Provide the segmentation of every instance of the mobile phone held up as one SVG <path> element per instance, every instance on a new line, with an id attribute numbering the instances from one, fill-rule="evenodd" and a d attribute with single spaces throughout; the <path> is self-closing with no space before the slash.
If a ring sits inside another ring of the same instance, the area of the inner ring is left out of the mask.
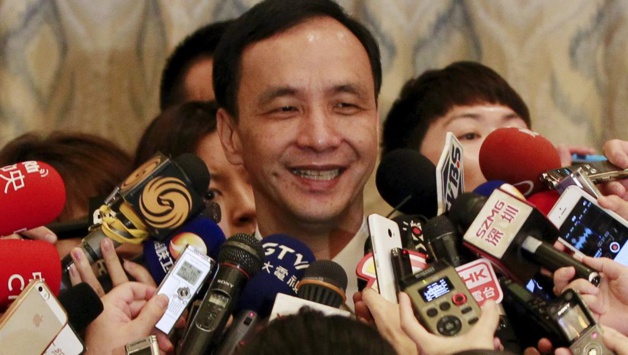
<path id="1" fill-rule="evenodd" d="M 615 213 L 598 205 L 595 199 L 581 189 L 575 186 L 569 186 L 560 197 L 548 215 L 549 219 L 556 225 L 560 232 L 559 241 L 575 252 L 584 255 L 595 257 L 607 257 L 628 266 L 628 249 L 626 245 L 628 241 L 628 221 Z"/>
<path id="2" fill-rule="evenodd" d="M 397 222 L 377 214 L 370 214 L 367 219 L 374 260 L 378 290 L 381 296 L 389 301 L 397 303 L 397 289 L 391 253 L 394 248 L 402 248 L 401 234 Z"/>

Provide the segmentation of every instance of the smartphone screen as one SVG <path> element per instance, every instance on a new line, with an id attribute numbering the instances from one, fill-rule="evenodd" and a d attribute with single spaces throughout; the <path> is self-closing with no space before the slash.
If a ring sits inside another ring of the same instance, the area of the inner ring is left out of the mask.
<path id="1" fill-rule="evenodd" d="M 563 240 L 577 250 L 586 255 L 594 257 L 607 257 L 628 266 L 628 248 L 625 247 L 628 240 L 628 227 L 610 215 L 598 206 L 584 197 L 580 197 L 559 228 Z"/>

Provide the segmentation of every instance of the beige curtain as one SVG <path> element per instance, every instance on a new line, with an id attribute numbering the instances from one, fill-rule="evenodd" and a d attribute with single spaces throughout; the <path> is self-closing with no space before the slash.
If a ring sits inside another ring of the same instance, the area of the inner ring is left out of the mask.
<path id="1" fill-rule="evenodd" d="M 480 61 L 498 71 L 518 90 L 531 109 L 533 128 L 556 143 L 581 144 L 600 148 L 603 141 L 614 137 L 628 139 L 628 0 L 472 0 L 338 0 L 342 5 L 371 29 L 380 43 L 384 73 L 384 82 L 380 100 L 383 118 L 405 80 L 429 68 L 441 67 L 453 61 L 465 59 Z M 183 37 L 205 23 L 237 16 L 258 1 L 252 0 L 38 0 L 0 0 L 0 145 L 29 130 L 72 129 L 103 135 L 132 152 L 146 123 L 156 115 L 160 71 L 169 53 Z M 369 204 L 377 199 L 370 183 Z"/>

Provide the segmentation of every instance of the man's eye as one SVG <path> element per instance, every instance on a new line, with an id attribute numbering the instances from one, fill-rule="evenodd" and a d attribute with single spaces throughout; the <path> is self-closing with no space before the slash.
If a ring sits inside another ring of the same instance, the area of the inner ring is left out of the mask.
<path id="1" fill-rule="evenodd" d="M 283 112 L 292 112 L 296 111 L 296 108 L 292 106 L 282 106 L 276 111 Z"/>
<path id="2" fill-rule="evenodd" d="M 353 114 L 359 111 L 359 107 L 357 105 L 350 103 L 342 102 L 335 104 L 335 111 L 341 114 L 346 114 L 348 115 Z"/>

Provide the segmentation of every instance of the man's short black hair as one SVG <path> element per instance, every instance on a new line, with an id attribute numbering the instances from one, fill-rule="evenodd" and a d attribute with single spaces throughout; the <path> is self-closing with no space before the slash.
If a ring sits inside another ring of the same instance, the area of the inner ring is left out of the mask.
<path id="1" fill-rule="evenodd" d="M 469 61 L 461 61 L 453 63 L 442 69 L 432 70 L 427 70 L 419 76 L 406 82 L 398 98 L 394 103 L 389 112 L 383 126 L 382 147 L 382 157 L 393 150 L 403 148 L 419 150 L 428 129 L 436 119 L 445 115 L 455 106 L 462 106 L 480 104 L 497 104 L 509 107 L 530 127 L 531 123 L 528 107 L 516 91 L 509 85 L 505 79 L 492 69 L 480 63 Z"/>
<path id="2" fill-rule="evenodd" d="M 237 94 L 241 71 L 241 62 L 243 51 L 252 44 L 266 39 L 283 32 L 315 17 L 330 17 L 339 22 L 355 35 L 367 52 L 371 66 L 375 89 L 374 95 L 377 99 L 381 85 L 382 76 L 379 47 L 375 39 L 365 26 L 348 16 L 340 6 L 331 0 L 266 0 L 257 4 L 238 18 L 230 28 L 224 34 L 215 52 L 213 77 L 216 100 L 227 112 L 237 119 L 238 114 L 237 103 Z"/>
<path id="3" fill-rule="evenodd" d="M 186 95 L 184 83 L 185 78 L 191 66 L 199 60 L 212 58 L 220 39 L 233 20 L 229 20 L 219 22 L 211 23 L 200 28 L 186 37 L 183 41 L 179 43 L 168 59 L 162 73 L 160 88 L 160 108 L 162 111 L 171 106 L 181 104 L 185 102 Z"/>

